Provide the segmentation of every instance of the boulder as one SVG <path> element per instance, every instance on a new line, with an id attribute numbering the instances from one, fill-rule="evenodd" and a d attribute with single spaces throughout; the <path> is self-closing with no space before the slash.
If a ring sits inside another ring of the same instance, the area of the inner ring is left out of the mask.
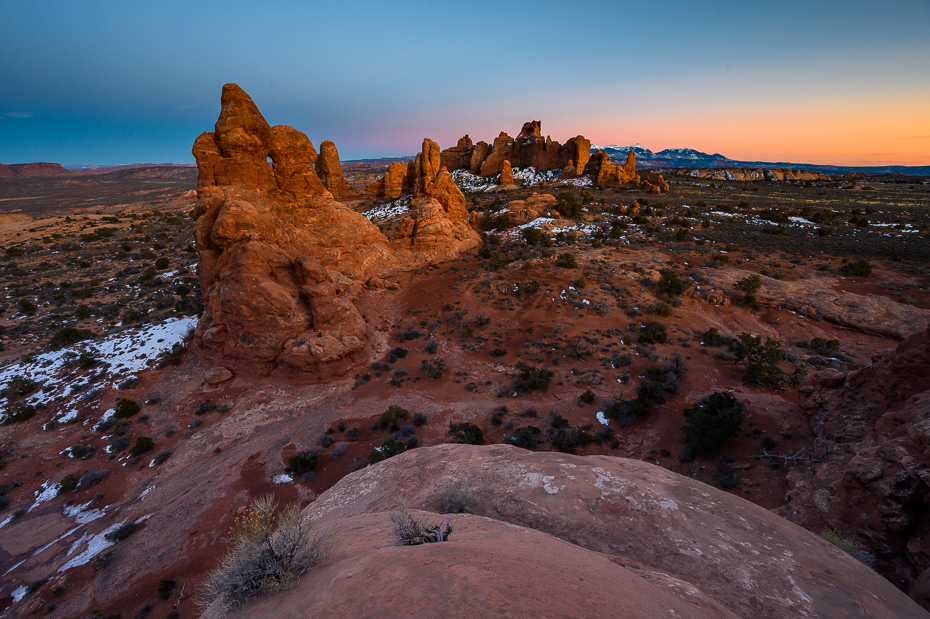
<path id="1" fill-rule="evenodd" d="M 480 140 L 474 147 L 471 156 L 469 167 L 469 172 L 472 174 L 477 174 L 480 172 L 481 166 L 487 157 L 489 150 L 488 144 Z"/>
<path id="2" fill-rule="evenodd" d="M 590 176 L 595 186 L 607 187 L 630 183 L 639 184 L 639 178 L 635 173 L 635 156 L 631 161 L 628 157 L 627 166 L 621 167 L 614 165 L 606 152 L 599 150 L 589 159 L 584 170 L 585 175 Z"/>
<path id="3" fill-rule="evenodd" d="M 510 201 L 502 212 L 508 214 L 511 225 L 521 225 L 532 221 L 540 217 L 546 217 L 554 219 L 561 219 L 559 213 L 554 209 L 557 202 L 556 198 L 550 194 L 540 194 L 534 193 L 524 200 L 518 200 Z"/>
<path id="4" fill-rule="evenodd" d="M 580 176 L 584 171 L 590 157 L 591 141 L 580 135 L 573 138 L 569 139 L 559 152 L 559 156 L 560 166 L 564 168 L 568 166 L 569 162 L 573 163 L 575 176 Z"/>
<path id="5" fill-rule="evenodd" d="M 478 446 L 448 444 L 409 451 L 344 477 L 303 511 L 324 531 L 337 523 L 335 553 L 288 590 L 256 599 L 232 616 L 265 617 L 327 615 L 361 617 L 408 616 L 426 617 L 523 616 L 572 617 L 734 617 L 917 618 L 926 615 L 913 601 L 871 570 L 817 536 L 741 498 L 645 462 L 604 456 L 587 457 L 525 450 L 506 445 Z M 453 524 L 448 542 L 398 547 L 390 530 L 390 513 L 401 495 L 415 515 L 432 523 Z M 454 484 L 467 488 L 475 503 L 474 514 L 437 514 L 436 496 Z"/>

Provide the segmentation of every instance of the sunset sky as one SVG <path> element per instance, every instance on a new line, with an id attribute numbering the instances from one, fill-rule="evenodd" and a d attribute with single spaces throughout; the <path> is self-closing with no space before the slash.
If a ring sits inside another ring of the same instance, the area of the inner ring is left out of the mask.
<path id="1" fill-rule="evenodd" d="M 266 2 L 118 2 L 106 0 L 79 3 L 40 0 L 6 2 L 0 27 L 0 163 L 43 161 L 75 163 L 193 162 L 189 149 L 199 132 L 213 130 L 222 84 L 235 81 L 250 94 L 271 124 L 288 124 L 305 132 L 316 145 L 327 138 L 335 141 L 343 159 L 410 155 L 426 136 L 446 148 L 464 134 L 490 142 L 502 129 L 515 136 L 525 120 L 542 119 L 543 132 L 560 141 L 581 133 L 597 144 L 642 144 L 655 151 L 671 147 L 688 147 L 737 159 L 847 165 L 930 165 L 930 4 L 927 0 L 874 2 L 538 2 L 314 2 L 282 0 Z"/>

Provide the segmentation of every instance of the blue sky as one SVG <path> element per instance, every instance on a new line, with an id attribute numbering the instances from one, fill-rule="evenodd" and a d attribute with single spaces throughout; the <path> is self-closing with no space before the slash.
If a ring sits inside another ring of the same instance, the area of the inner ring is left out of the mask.
<path id="1" fill-rule="evenodd" d="M 464 133 L 490 142 L 502 129 L 514 135 L 526 120 L 541 119 L 544 132 L 561 141 L 580 133 L 597 143 L 644 144 L 654 150 L 685 145 L 737 158 L 856 164 L 930 164 L 930 2 L 735 2 L 396 2 L 314 3 L 289 1 L 251 2 L 12 1 L 0 25 L 0 162 L 52 161 L 66 163 L 191 162 L 190 147 L 195 137 L 216 121 L 222 84 L 234 81 L 248 91 L 271 124 L 289 124 L 307 133 L 312 141 L 335 140 L 343 159 L 416 153 L 424 136 L 447 147 Z"/>

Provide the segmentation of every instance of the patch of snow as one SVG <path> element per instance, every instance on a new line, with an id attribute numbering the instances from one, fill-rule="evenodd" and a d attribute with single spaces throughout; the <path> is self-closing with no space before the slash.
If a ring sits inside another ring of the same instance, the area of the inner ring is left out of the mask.
<path id="1" fill-rule="evenodd" d="M 18 602 L 25 596 L 28 591 L 27 587 L 21 585 L 12 592 L 11 595 L 13 599 L 14 604 Z"/>
<path id="2" fill-rule="evenodd" d="M 609 425 L 609 421 L 605 416 L 604 412 L 597 412 L 596 416 L 599 423 L 603 425 Z"/>
<path id="3" fill-rule="evenodd" d="M 58 412 L 57 421 L 66 423 L 75 419 L 78 414 L 77 406 L 80 387 L 86 384 L 83 376 L 68 376 L 71 372 L 66 366 L 68 360 L 76 358 L 83 352 L 87 352 L 99 360 L 106 369 L 100 371 L 94 390 L 111 387 L 143 370 L 163 351 L 170 350 L 175 343 L 180 343 L 196 325 L 197 317 L 173 318 L 136 329 L 113 334 L 100 341 L 84 341 L 57 351 L 34 356 L 31 360 L 0 367 L 0 385 L 8 382 L 13 376 L 22 375 L 32 378 L 43 387 L 23 400 L 34 405 L 54 399 L 65 402 Z"/>
<path id="4" fill-rule="evenodd" d="M 42 484 L 41 491 L 35 491 L 36 498 L 34 504 L 26 512 L 31 512 L 36 507 L 42 503 L 46 502 L 58 495 L 58 484 L 50 481 L 52 480 L 48 480 Z"/>
<path id="5" fill-rule="evenodd" d="M 286 474 L 280 474 L 273 478 L 273 483 L 278 484 L 288 483 L 293 481 L 292 477 Z"/>
<path id="6" fill-rule="evenodd" d="M 413 197 L 407 196 L 384 204 L 376 206 L 363 212 L 363 216 L 374 222 L 381 221 L 404 213 L 408 211 Z"/>

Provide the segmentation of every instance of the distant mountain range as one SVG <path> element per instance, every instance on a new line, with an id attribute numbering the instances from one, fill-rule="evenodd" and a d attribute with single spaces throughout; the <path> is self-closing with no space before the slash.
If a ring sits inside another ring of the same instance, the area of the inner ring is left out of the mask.
<path id="1" fill-rule="evenodd" d="M 826 174 L 840 174 L 852 172 L 862 172 L 879 175 L 897 172 L 908 175 L 930 175 L 930 166 L 843 166 L 785 162 L 744 161 L 731 159 L 718 153 L 710 154 L 689 148 L 672 148 L 654 152 L 637 143 L 631 146 L 609 145 L 603 146 L 592 145 L 592 153 L 598 150 L 603 150 L 616 162 L 622 164 L 631 150 L 635 153 L 638 168 L 675 168 L 679 167 L 710 168 L 738 167 L 803 169 Z"/>

